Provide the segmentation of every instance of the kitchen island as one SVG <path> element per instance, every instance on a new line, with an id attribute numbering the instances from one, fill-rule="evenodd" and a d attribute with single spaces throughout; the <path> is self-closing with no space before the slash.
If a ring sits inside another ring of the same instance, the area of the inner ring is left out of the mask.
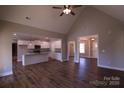
<path id="1" fill-rule="evenodd" d="M 22 55 L 22 64 L 23 66 L 33 64 L 44 62 L 48 62 L 49 52 L 44 52 L 42 53 L 29 53 Z"/>

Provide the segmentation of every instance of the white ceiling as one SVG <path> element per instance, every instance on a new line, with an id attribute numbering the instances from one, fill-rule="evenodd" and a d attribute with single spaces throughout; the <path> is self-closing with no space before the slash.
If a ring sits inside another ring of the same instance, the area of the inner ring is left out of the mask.
<path id="1" fill-rule="evenodd" d="M 50 31 L 62 33 L 67 33 L 71 27 L 73 23 L 74 23 L 81 12 L 83 8 L 84 7 L 78 8 L 75 10 L 74 11 L 76 14 L 76 16 L 68 15 L 64 15 L 61 17 L 59 16 L 62 11 L 63 10 L 53 9 L 52 10 L 52 6 L 48 5 L 50 6 L 42 5 L 37 6 L 35 5 L 30 5 L 24 6 L 25 5 L 21 6 L 0 6 L 0 19 L 1 19 L 17 23 L 31 26 L 39 28 Z M 27 16 L 31 17 L 31 20 L 26 20 L 25 17 Z"/>
<path id="2" fill-rule="evenodd" d="M 96 8 L 111 16 L 117 19 L 119 19 L 119 20 L 124 22 L 124 5 L 95 5 L 97 6 L 93 6 Z"/>

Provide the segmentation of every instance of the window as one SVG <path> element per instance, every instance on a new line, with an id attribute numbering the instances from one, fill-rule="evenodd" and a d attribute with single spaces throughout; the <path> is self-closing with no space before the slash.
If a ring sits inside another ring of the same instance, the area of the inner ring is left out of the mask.
<path id="1" fill-rule="evenodd" d="M 85 53 L 85 43 L 80 43 L 80 53 Z"/>

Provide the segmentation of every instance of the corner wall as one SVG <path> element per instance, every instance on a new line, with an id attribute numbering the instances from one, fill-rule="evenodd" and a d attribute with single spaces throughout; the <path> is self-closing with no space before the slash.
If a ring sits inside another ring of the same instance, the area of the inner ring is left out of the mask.
<path id="1" fill-rule="evenodd" d="M 11 36 L 9 32 L 8 34 L 6 30 L 8 29 L 2 27 L 2 25 L 0 25 L 0 29 L 1 27 L 0 32 L 0 76 L 5 76 L 11 74 L 12 74 L 12 44 L 10 44 L 12 41 L 13 40 L 9 38 L 11 38 Z"/>
<path id="2" fill-rule="evenodd" d="M 92 7 L 87 7 L 82 13 L 79 17 L 78 19 L 72 27 L 69 33 L 68 34 L 68 41 L 75 40 L 73 41 L 78 42 L 78 38 L 82 36 L 97 35 L 98 35 L 98 39 L 99 39 L 98 43 L 99 55 L 99 61 L 98 66 L 111 68 L 120 70 L 124 70 L 124 24 L 112 17 Z M 76 45 L 76 60 L 74 61 L 79 61 L 79 56 L 78 52 L 79 52 L 77 48 L 78 48 L 78 45 Z"/>

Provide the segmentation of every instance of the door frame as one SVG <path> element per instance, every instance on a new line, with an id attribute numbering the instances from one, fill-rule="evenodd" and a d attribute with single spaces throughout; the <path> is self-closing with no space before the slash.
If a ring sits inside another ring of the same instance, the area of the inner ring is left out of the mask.
<path id="1" fill-rule="evenodd" d="M 98 46 L 97 47 L 97 53 L 98 51 L 97 55 L 98 53 L 97 60 L 97 64 L 99 64 L 99 38 L 98 34 L 94 35 L 90 35 L 82 36 L 78 37 L 79 42 L 77 42 L 78 46 L 77 47 L 78 51 L 77 51 L 79 56 L 79 60 L 80 60 L 80 38 L 83 37 L 96 37 L 97 38 L 97 42 L 96 40 Z M 81 61 L 79 61 L 79 62 L 80 62 Z"/>
<path id="2" fill-rule="evenodd" d="M 67 60 L 69 60 L 70 52 L 70 44 L 73 44 L 74 46 L 74 51 L 73 49 L 74 53 L 74 58 L 75 56 L 75 41 L 68 41 L 68 47 L 67 56 Z"/>

